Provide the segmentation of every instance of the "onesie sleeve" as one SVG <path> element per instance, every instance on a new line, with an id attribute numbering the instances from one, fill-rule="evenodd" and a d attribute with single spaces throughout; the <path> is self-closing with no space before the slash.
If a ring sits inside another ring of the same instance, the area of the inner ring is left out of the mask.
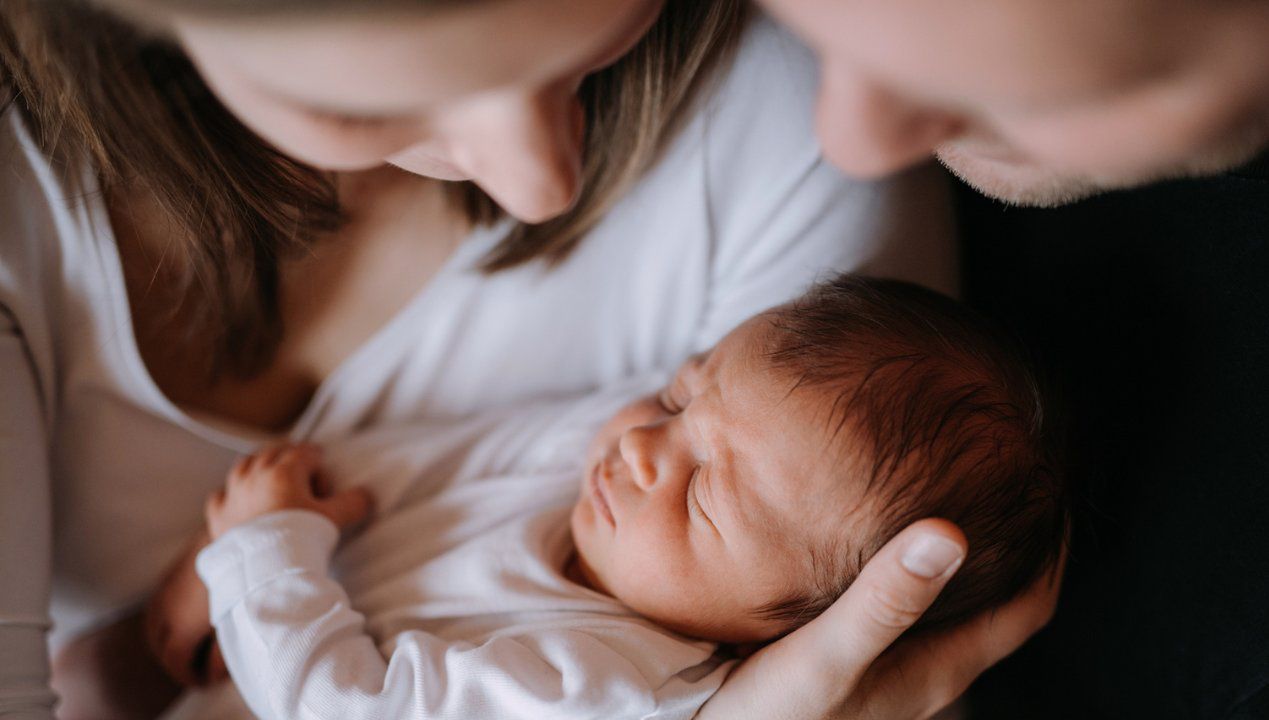
<path id="1" fill-rule="evenodd" d="M 416 630 L 397 635 L 387 659 L 366 631 L 363 616 L 351 608 L 346 591 L 327 574 L 330 553 L 338 538 L 335 526 L 317 513 L 295 510 L 271 514 L 229 531 L 199 555 L 197 569 L 210 590 L 212 619 L 231 675 L 254 714 L 267 720 L 373 718 L 469 720 L 486 716 L 503 719 L 574 718 L 690 718 L 709 694 L 687 701 L 688 693 L 669 692 L 676 700 L 660 704 L 656 696 L 687 680 L 649 678 L 629 656 L 630 638 L 562 626 L 547 632 L 497 635 L 480 643 L 448 640 Z"/>
<path id="2" fill-rule="evenodd" d="M 927 166 L 886 180 L 868 181 L 847 178 L 823 159 L 815 136 L 814 109 L 818 82 L 815 58 L 801 43 L 766 17 L 757 18 L 705 112 L 704 162 L 710 218 L 715 239 L 711 292 L 695 343 L 697 351 L 707 348 L 748 317 L 800 295 L 811 283 L 843 271 L 898 277 L 950 292 L 955 291 L 956 257 L 949 184 L 939 169 Z"/>
<path id="3" fill-rule="evenodd" d="M 40 388 L 21 330 L 9 309 L 0 303 L 0 515 L 0 719 L 21 719 L 51 718 L 55 697 L 49 687 L 49 664 L 46 633 L 50 626 L 49 613 L 51 567 L 51 507 L 47 433 Z"/>

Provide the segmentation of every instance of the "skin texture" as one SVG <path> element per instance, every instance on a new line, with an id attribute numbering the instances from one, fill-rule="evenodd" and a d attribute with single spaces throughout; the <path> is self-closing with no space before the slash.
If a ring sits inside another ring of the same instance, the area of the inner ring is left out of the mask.
<path id="1" fill-rule="evenodd" d="M 420 175 L 449 180 L 472 179 L 512 215 L 527 222 L 543 221 L 566 211 L 578 195 L 584 118 L 575 93 L 585 75 L 614 62 L 634 44 L 657 17 L 662 0 L 596 0 L 582 4 L 559 0 L 537 0 L 531 3 L 481 2 L 461 11 L 441 10 L 417 16 L 365 16 L 307 20 L 267 19 L 251 22 L 178 16 L 171 21 L 172 30 L 218 97 L 249 127 L 291 156 L 320 168 L 343 171 L 362 170 L 390 163 Z"/>
<path id="2" fill-rule="evenodd" d="M 766 640 L 782 631 L 780 624 L 759 617 L 756 610 L 816 581 L 815 570 L 805 559 L 811 546 L 848 547 L 869 526 L 859 519 L 843 523 L 844 508 L 855 508 L 861 500 L 854 488 L 833 471 L 836 457 L 821 453 L 830 436 L 823 420 L 826 400 L 811 392 L 788 393 L 789 379 L 778 376 L 763 356 L 770 320 L 760 315 L 728 334 L 713 351 L 688 360 L 661 394 L 636 400 L 617 413 L 597 434 L 588 453 L 588 469 L 570 523 L 588 583 L 659 623 L 692 636 L 734 642 Z M 772 425 L 791 430 L 771 433 Z"/>
<path id="3" fill-rule="evenodd" d="M 579 128 L 573 92 L 583 74 L 618 57 L 651 21 L 660 3 L 656 0 L 596 0 L 590 3 L 537 0 L 531 3 L 492 2 L 475 4 L 448 18 L 440 13 L 415 20 L 398 17 L 279 23 L 257 20 L 239 25 L 196 18 L 174 18 L 169 26 L 226 105 L 255 131 L 297 158 L 326 169 L 355 171 L 389 162 L 430 177 L 473 179 L 512 214 L 527 222 L 548 218 L 565 210 L 576 196 Z M 899 562 L 899 551 L 885 551 L 865 569 L 864 576 L 826 616 L 772 645 L 743 666 L 704 709 L 703 717 L 838 717 L 837 711 L 848 706 L 864 710 L 897 700 L 922 708 L 951 702 L 950 683 L 907 686 L 905 680 L 947 671 L 970 677 L 986 666 L 982 644 L 990 641 L 1012 649 L 1048 618 L 1052 607 L 1043 599 L 1010 607 L 1023 620 L 1007 627 L 979 627 L 970 635 L 953 638 L 945 656 L 891 653 L 874 667 L 873 660 L 930 604 L 965 554 L 965 542 L 953 528 L 920 523 L 892 544 L 933 537 L 945 549 L 920 567 L 942 564 L 943 571 L 918 575 Z M 169 628 L 189 614 L 157 601 L 148 608 L 150 638 L 202 638 L 211 629 L 204 617 L 200 627 Z M 173 675 L 184 677 L 197 643 L 154 648 Z M 158 597 L 186 597 L 179 585 L 191 582 L 189 573 L 173 572 Z M 446 33 L 425 39 L 432 22 L 448 22 Z M 840 643 L 850 640 L 851 653 L 840 653 Z M 854 682 L 863 677 L 873 678 L 866 689 Z M 259 416 L 286 417 L 284 409 Z M 840 640 L 826 647 L 823 637 Z M 749 712 L 763 707 L 781 712 Z"/>
<path id="4" fill-rule="evenodd" d="M 1193 2 L 1186 0 L 956 0 L 765 0 L 768 8 L 797 32 L 820 54 L 823 70 L 816 129 L 829 159 L 848 173 L 865 176 L 883 175 L 934 154 L 957 175 L 988 195 L 1021 204 L 1054 205 L 1106 190 L 1134 186 L 1160 179 L 1216 172 L 1242 164 L 1269 143 L 1269 4 L 1259 2 Z"/>

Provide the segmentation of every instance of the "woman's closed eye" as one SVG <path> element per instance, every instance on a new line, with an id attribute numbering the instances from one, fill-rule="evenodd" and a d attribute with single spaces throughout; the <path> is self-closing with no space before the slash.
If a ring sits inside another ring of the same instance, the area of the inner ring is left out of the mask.
<path id="1" fill-rule="evenodd" d="M 312 108 L 306 108 L 302 111 L 309 118 L 329 127 L 346 130 L 367 130 L 378 129 L 399 123 L 399 118 L 383 116 L 346 114 L 334 111 Z"/>

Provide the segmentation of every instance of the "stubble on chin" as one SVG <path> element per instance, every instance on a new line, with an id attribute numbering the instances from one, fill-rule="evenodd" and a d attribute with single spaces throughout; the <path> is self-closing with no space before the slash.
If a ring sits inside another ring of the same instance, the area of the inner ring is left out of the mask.
<path id="1" fill-rule="evenodd" d="M 1090 175 L 1053 173 L 1028 163 L 1008 163 L 980 157 L 976 153 L 953 146 L 941 148 L 935 153 L 937 160 L 952 174 L 984 195 L 1015 206 L 1049 208 L 1069 204 L 1110 191 L 1132 189 L 1163 181 L 1208 177 L 1233 170 L 1247 163 L 1269 148 L 1269 123 L 1257 123 L 1240 132 L 1228 135 L 1225 143 L 1186 160 L 1141 171 L 1132 175 L 1101 178 Z"/>
<path id="2" fill-rule="evenodd" d="M 1033 167 L 1000 163 L 981 159 L 954 149 L 944 149 L 936 152 L 935 157 L 942 166 L 960 180 L 984 195 L 1013 206 L 1049 208 L 1077 202 L 1110 189 L 1087 178 L 1042 172 Z"/>

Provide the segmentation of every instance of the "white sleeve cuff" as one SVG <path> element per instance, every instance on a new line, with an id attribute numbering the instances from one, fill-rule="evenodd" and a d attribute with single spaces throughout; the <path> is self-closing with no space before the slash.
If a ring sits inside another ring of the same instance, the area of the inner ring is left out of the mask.
<path id="1" fill-rule="evenodd" d="M 254 590 L 282 576 L 310 572 L 324 576 L 327 572 L 330 557 L 339 539 L 338 529 L 329 519 L 315 512 L 304 510 L 285 510 L 265 515 L 230 530 L 200 552 L 196 561 L 197 572 L 209 589 L 211 621 L 215 623 Z"/>

